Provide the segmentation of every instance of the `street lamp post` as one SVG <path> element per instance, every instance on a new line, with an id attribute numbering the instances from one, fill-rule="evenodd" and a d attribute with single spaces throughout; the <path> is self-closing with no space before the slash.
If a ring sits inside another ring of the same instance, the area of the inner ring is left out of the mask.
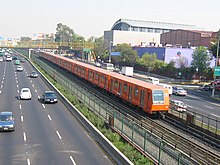
<path id="1" fill-rule="evenodd" d="M 217 49 L 216 58 L 215 67 L 218 66 L 219 60 L 218 56 L 219 52 L 219 43 L 220 37 L 219 39 L 219 35 L 218 33 L 217 40 L 218 40 L 217 45 Z M 212 93 L 212 97 L 214 97 L 215 91 L 215 81 L 216 77 L 214 74 L 214 79 Z"/>

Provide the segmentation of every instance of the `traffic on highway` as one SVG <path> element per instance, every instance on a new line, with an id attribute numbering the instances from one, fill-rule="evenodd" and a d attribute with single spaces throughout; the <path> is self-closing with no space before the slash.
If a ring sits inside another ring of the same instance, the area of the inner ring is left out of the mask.
<path id="1" fill-rule="evenodd" d="M 62 102 L 57 98 L 49 99 L 50 104 L 44 104 L 49 100 L 46 96 L 43 98 L 45 91 L 51 91 L 50 87 L 46 85 L 37 71 L 29 62 L 22 63 L 18 64 L 24 69 L 19 70 L 13 61 L 8 59 L 8 57 L 4 57 L 4 60 L 0 62 L 0 96 L 1 112 L 10 112 L 14 115 L 10 118 L 11 131 L 5 123 L 0 121 L 0 128 L 4 128 L 0 133 L 0 164 L 20 164 L 25 165 L 36 164 L 56 164 L 58 165 L 63 164 L 67 165 L 86 164 L 112 164 L 111 160 L 106 155 L 102 150 L 70 113 Z M 15 53 L 11 53 L 11 57 L 13 57 Z M 54 100 L 57 104 L 51 104 Z M 6 120 L 6 118 L 1 117 L 2 120 Z"/>

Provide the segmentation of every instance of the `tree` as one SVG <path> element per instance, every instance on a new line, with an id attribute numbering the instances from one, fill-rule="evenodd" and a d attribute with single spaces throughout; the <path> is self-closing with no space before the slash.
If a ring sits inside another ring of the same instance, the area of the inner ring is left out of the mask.
<path id="1" fill-rule="evenodd" d="M 30 41 L 33 40 L 29 37 L 21 37 L 21 41 Z"/>
<path id="2" fill-rule="evenodd" d="M 212 58 L 211 54 L 210 54 L 204 46 L 201 46 L 199 47 L 193 52 L 192 57 L 193 59 L 191 64 L 192 66 L 197 72 L 199 76 L 206 74 L 206 72 L 207 72 L 211 62 Z"/>
<path id="3" fill-rule="evenodd" d="M 127 65 L 134 66 L 135 63 L 138 58 L 139 58 L 136 51 L 132 50 L 132 47 L 130 45 L 126 44 L 121 44 L 117 46 L 111 51 L 120 52 L 120 56 L 116 57 L 114 57 L 114 59 L 116 62 L 120 62 L 120 64 L 121 64 Z"/>
<path id="4" fill-rule="evenodd" d="M 68 26 L 61 24 L 63 23 L 59 23 L 58 25 L 57 23 L 57 27 L 56 29 L 57 31 L 55 35 L 55 41 L 58 42 L 68 42 L 73 41 L 74 37 L 74 33 L 75 34 L 72 28 L 71 30 Z"/>
<path id="5" fill-rule="evenodd" d="M 96 55 L 96 57 L 100 56 L 98 57 L 102 59 L 104 58 L 107 58 L 108 56 L 106 53 L 106 51 L 108 48 L 107 44 L 104 42 L 104 36 L 98 38 L 92 37 L 91 36 L 88 40 L 88 41 L 93 42 L 94 42 L 94 52 Z"/>
<path id="6" fill-rule="evenodd" d="M 216 38 L 211 39 L 211 45 L 209 49 L 213 54 L 215 58 L 217 55 L 217 49 L 218 39 L 220 39 L 220 28 L 219 31 L 217 33 Z"/>
<path id="7" fill-rule="evenodd" d="M 158 61 L 157 56 L 156 54 L 150 54 L 146 53 L 139 59 L 138 59 L 137 63 L 138 63 L 148 70 L 150 72 L 154 70 L 157 62 Z"/>

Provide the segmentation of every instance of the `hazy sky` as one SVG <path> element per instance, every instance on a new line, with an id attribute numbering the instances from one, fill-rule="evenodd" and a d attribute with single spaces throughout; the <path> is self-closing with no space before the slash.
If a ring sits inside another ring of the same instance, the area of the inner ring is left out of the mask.
<path id="1" fill-rule="evenodd" d="M 99 37 L 103 35 L 105 30 L 110 30 L 112 26 L 118 19 L 123 18 L 140 20 L 151 21 L 156 21 L 174 23 L 178 23 L 195 25 L 199 27 L 205 28 L 205 30 L 216 31 L 220 30 L 220 1 L 218 0 L 161 0 L 0 0 L 0 22 L 0 36 L 9 37 L 14 37 L 27 36 L 32 37 L 34 33 L 55 33 L 58 22 L 64 24 L 72 28 L 77 33 L 87 38 L 93 36 Z"/>

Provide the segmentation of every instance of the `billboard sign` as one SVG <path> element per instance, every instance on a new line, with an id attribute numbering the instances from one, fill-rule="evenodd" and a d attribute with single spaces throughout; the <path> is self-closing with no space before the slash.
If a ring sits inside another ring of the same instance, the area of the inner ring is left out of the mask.
<path id="1" fill-rule="evenodd" d="M 214 66 L 214 76 L 220 76 L 220 66 L 216 66 L 215 68 Z"/>
<path id="2" fill-rule="evenodd" d="M 120 56 L 121 53 L 119 52 L 111 52 L 111 56 Z"/>

